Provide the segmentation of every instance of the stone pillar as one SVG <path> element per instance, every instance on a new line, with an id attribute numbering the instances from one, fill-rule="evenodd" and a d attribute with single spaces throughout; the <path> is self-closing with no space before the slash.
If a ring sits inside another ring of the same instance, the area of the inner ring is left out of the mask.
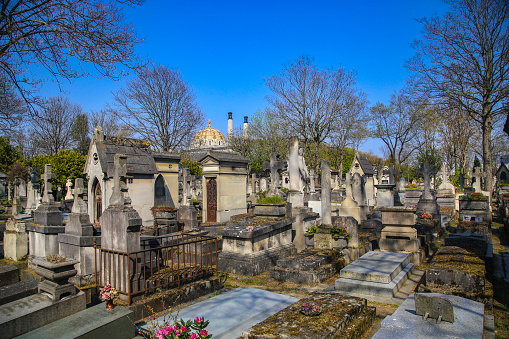
<path id="1" fill-rule="evenodd" d="M 137 211 L 132 207 L 126 183 L 126 175 L 127 171 L 126 167 L 127 159 L 126 155 L 120 154 L 115 154 L 113 174 L 109 168 L 108 178 L 113 176 L 113 188 L 108 208 L 103 213 L 101 217 L 101 239 L 102 251 L 107 250 L 129 253 L 140 251 L 140 232 L 142 221 Z M 131 260 L 124 260 L 122 255 L 112 254 L 112 260 L 107 262 L 106 266 L 101 269 L 101 281 L 102 285 L 109 283 L 118 290 L 127 292 L 129 288 L 128 265 L 131 265 L 131 272 L 134 272 L 137 264 Z"/>
<path id="2" fill-rule="evenodd" d="M 184 224 L 184 230 L 189 230 L 194 227 L 198 227 L 197 211 L 190 199 L 190 195 L 188 194 L 190 185 L 190 179 L 191 177 L 189 168 L 183 168 L 182 171 L 183 188 L 182 193 L 183 197 L 179 208 L 177 212 L 177 219 L 179 222 Z"/>
<path id="3" fill-rule="evenodd" d="M 21 260 L 27 256 L 28 252 L 28 236 L 26 230 L 25 223 L 21 221 L 13 220 L 8 220 L 6 223 L 6 229 L 4 233 L 4 257 L 12 260 L 17 261 Z"/>
<path id="4" fill-rule="evenodd" d="M 70 191 L 74 196 L 74 200 L 71 212 L 69 215 L 69 219 L 65 227 L 65 233 L 60 233 L 58 236 L 60 255 L 69 258 L 73 258 L 80 262 L 76 266 L 78 276 L 76 284 L 91 284 L 95 273 L 95 268 L 94 237 L 99 246 L 101 237 L 94 236 L 94 229 L 87 212 L 88 209 L 83 197 L 87 194 L 82 178 L 76 178 L 74 188 Z M 87 277 L 85 281 L 81 281 L 81 277 Z"/>
<path id="5" fill-rule="evenodd" d="M 331 182 L 330 163 L 322 158 L 321 163 L 321 198 L 322 224 L 328 225 L 332 225 L 331 212 Z"/>
<path id="6" fill-rule="evenodd" d="M 290 184 L 290 189 L 288 193 L 289 201 L 293 207 L 304 207 L 303 192 L 299 190 L 301 189 L 300 179 L 298 154 L 299 150 L 298 138 L 293 136 L 290 140 L 289 161 L 288 168 Z"/>

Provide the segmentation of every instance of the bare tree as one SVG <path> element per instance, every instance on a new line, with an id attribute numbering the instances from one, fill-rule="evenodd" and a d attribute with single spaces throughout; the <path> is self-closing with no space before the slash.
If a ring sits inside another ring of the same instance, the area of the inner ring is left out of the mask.
<path id="1" fill-rule="evenodd" d="M 320 70 L 309 57 L 305 56 L 285 66 L 281 73 L 264 79 L 265 84 L 272 93 L 267 99 L 279 120 L 285 124 L 290 133 L 299 137 L 306 143 L 313 142 L 315 147 L 314 168 L 318 169 L 319 151 L 320 144 L 330 137 L 336 120 L 340 118 L 348 95 L 355 92 L 355 77 L 353 72 L 348 72 L 341 68 L 335 69 L 329 68 Z"/>
<path id="2" fill-rule="evenodd" d="M 37 118 L 32 119 L 33 129 L 33 137 L 36 141 L 41 151 L 46 154 L 51 155 L 58 153 L 61 150 L 67 149 L 73 146 L 72 130 L 78 114 L 82 112 L 81 106 L 71 103 L 68 98 L 62 97 L 51 97 L 46 102 L 39 113 Z"/>
<path id="3" fill-rule="evenodd" d="M 24 101 L 19 96 L 12 84 L 6 77 L 0 74 L 0 132 L 4 135 L 11 135 L 22 122 L 24 116 L 27 111 L 27 107 Z"/>
<path id="4" fill-rule="evenodd" d="M 143 138 L 149 141 L 154 148 L 163 151 L 172 151 L 188 146 L 191 140 L 203 122 L 203 114 L 196 102 L 196 97 L 192 90 L 183 79 L 179 71 L 162 66 L 152 66 L 152 68 L 144 68 L 136 71 L 136 78 L 127 82 L 126 86 L 114 94 L 115 104 L 112 110 L 117 117 Z"/>
<path id="5" fill-rule="evenodd" d="M 364 93 L 360 93 L 357 95 L 346 95 L 345 104 L 340 116 L 333 124 L 333 128 L 331 134 L 331 144 L 335 146 L 339 149 L 340 159 L 339 173 L 343 173 L 343 165 L 346 147 L 349 147 L 354 149 L 358 149 L 361 143 L 369 137 L 369 129 L 368 127 L 370 118 L 367 113 L 367 101 Z"/>
<path id="6" fill-rule="evenodd" d="M 126 125 L 121 123 L 116 119 L 115 114 L 107 110 L 101 110 L 97 112 L 92 111 L 89 115 L 90 129 L 92 132 L 97 126 L 101 126 L 105 135 L 109 136 L 129 138 L 134 136 L 135 133 Z"/>
<path id="7" fill-rule="evenodd" d="M 507 113 L 507 108 L 509 65 L 509 3 L 505 0 L 449 0 L 452 9 L 443 18 L 435 17 L 421 19 L 420 22 L 424 24 L 424 41 L 415 41 L 414 46 L 417 51 L 416 56 L 408 62 L 407 66 L 414 76 L 414 87 L 440 102 L 452 102 L 470 115 L 481 126 L 483 161 L 487 188 L 492 187 L 492 165 L 491 138 L 493 118 L 498 114 Z"/>
<path id="8" fill-rule="evenodd" d="M 419 146 L 415 141 L 417 130 L 417 124 L 423 119 L 423 105 L 417 102 L 413 101 L 406 95 L 401 93 L 392 95 L 389 107 L 379 102 L 371 109 L 373 128 L 372 137 L 380 138 L 385 145 L 387 154 L 390 162 L 392 162 L 397 166 L 406 161 Z"/>
<path id="9" fill-rule="evenodd" d="M 34 84 L 39 83 L 42 79 L 33 78 L 33 74 L 27 75 L 27 65 L 36 64 L 44 68 L 58 80 L 62 78 L 70 79 L 97 74 L 116 79 L 123 74 L 123 70 L 117 68 L 118 64 L 130 67 L 137 67 L 138 58 L 133 48 L 139 42 L 131 26 L 124 22 L 123 10 L 125 5 L 142 4 L 142 0 L 119 0 L 106 3 L 99 0 L 58 0 L 16 1 L 2 0 L 1 4 L 0 25 L 0 70 L 18 89 L 27 101 L 30 96 L 30 88 L 23 85 L 27 83 Z"/>

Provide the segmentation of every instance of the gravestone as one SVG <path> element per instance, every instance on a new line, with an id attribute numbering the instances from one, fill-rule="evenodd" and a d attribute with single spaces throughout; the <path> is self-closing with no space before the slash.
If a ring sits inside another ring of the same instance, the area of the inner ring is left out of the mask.
<path id="1" fill-rule="evenodd" d="M 71 179 L 67 179 L 66 184 L 66 194 L 64 198 L 64 200 L 71 200 L 73 199 L 72 190 L 72 181 Z"/>
<path id="2" fill-rule="evenodd" d="M 425 213 L 423 212 L 429 213 L 436 219 L 440 219 L 440 208 L 436 201 L 435 197 L 431 191 L 430 175 L 438 172 L 437 170 L 430 167 L 429 162 L 425 161 L 417 172 L 422 174 L 424 178 L 424 191 L 420 198 L 416 208 L 417 208 L 417 213 L 420 214 Z"/>
<path id="3" fill-rule="evenodd" d="M 482 180 L 486 178 L 486 174 L 482 171 L 481 167 L 475 167 L 473 170 L 471 177 L 472 179 L 472 188 L 473 188 L 475 192 L 479 193 L 483 192 L 481 186 Z"/>
<path id="4" fill-rule="evenodd" d="M 292 137 L 290 140 L 289 159 L 288 163 L 288 167 L 290 183 L 290 188 L 288 194 L 288 200 L 292 205 L 293 208 L 298 207 L 304 207 L 304 196 L 302 180 L 302 175 L 303 169 L 301 169 L 302 165 L 299 160 L 299 146 L 297 137 Z"/>
<path id="5" fill-rule="evenodd" d="M 415 301 L 415 306 L 416 314 L 422 315 L 425 321 L 428 317 L 430 318 L 437 319 L 437 323 L 440 323 L 442 320 L 454 323 L 454 316 L 453 305 L 451 301 L 445 298 L 438 296 L 431 296 L 426 294 L 414 293 Z"/>
<path id="6" fill-rule="evenodd" d="M 318 227 L 316 232 L 314 236 L 314 244 L 315 248 L 320 249 L 332 249 L 332 236 L 330 232 L 332 227 L 331 204 L 331 178 L 330 163 L 322 158 L 321 161 L 321 213 L 322 223 Z"/>
<path id="7" fill-rule="evenodd" d="M 31 171 L 31 179 L 28 185 L 27 192 L 27 204 L 26 209 L 27 213 L 29 213 L 36 210 L 40 203 L 41 198 L 39 190 L 39 178 L 36 170 L 32 168 Z"/>
<path id="8" fill-rule="evenodd" d="M 140 250 L 140 231 L 142 223 L 141 217 L 138 213 L 131 205 L 131 200 L 128 194 L 128 190 L 126 182 L 127 167 L 126 169 L 127 157 L 122 154 L 115 154 L 113 168 L 108 169 L 108 177 L 113 176 L 113 191 L 110 198 L 108 207 L 103 213 L 101 217 L 101 244 L 102 250 L 116 251 L 126 253 L 132 253 Z M 109 283 L 118 290 L 125 291 L 129 290 L 128 284 L 129 278 L 127 270 L 120 270 L 120 266 L 116 263 L 123 261 L 116 257 L 122 255 L 111 253 L 113 265 L 109 266 L 102 270 L 102 277 L 101 281 L 105 284 Z M 121 265 L 124 269 L 126 265 Z"/>
<path id="9" fill-rule="evenodd" d="M 3 238 L 4 246 L 4 257 L 11 260 L 15 261 L 19 261 L 23 259 L 27 256 L 28 252 L 28 236 L 26 230 L 25 222 L 16 220 L 8 220 L 6 223 L 6 229 L 4 233 L 4 240 Z"/>
<path id="10" fill-rule="evenodd" d="M 279 189 L 281 188 L 279 171 L 286 169 L 287 165 L 286 161 L 280 161 L 280 155 L 274 152 L 270 154 L 270 162 L 263 162 L 263 171 L 270 171 L 270 189 L 267 196 L 283 196 L 283 192 Z M 267 183 L 266 178 L 261 178 L 260 181 L 261 190 L 263 191 L 267 190 Z"/>
<path id="11" fill-rule="evenodd" d="M 368 208 L 366 201 L 366 194 L 364 185 L 365 183 L 365 178 L 358 173 L 354 173 L 352 177 L 352 192 L 353 198 L 358 204 L 360 211 L 360 218 L 359 223 L 365 220 L 367 220 Z"/>
<path id="12" fill-rule="evenodd" d="M 190 230 L 191 228 L 198 227 L 197 211 L 192 202 L 190 196 L 190 184 L 191 176 L 189 168 L 182 168 L 182 179 L 183 185 L 182 196 L 182 200 L 179 208 L 177 214 L 177 218 L 179 222 L 184 224 L 184 230 Z"/>
<path id="13" fill-rule="evenodd" d="M 51 182 L 55 177 L 51 170 L 51 165 L 46 163 L 43 176 L 44 184 L 44 193 L 41 204 L 34 213 L 34 224 L 29 223 L 26 227 L 29 234 L 29 255 L 37 257 L 45 257 L 48 255 L 59 253 L 58 234 L 65 232 L 65 228 L 62 224 L 62 213 L 57 206 L 54 201 L 51 189 Z"/>
<path id="14" fill-rule="evenodd" d="M 75 178 L 74 189 L 71 190 L 74 196 L 74 200 L 71 212 L 68 217 L 68 221 L 65 226 L 65 232 L 58 235 L 60 255 L 69 258 L 74 258 L 80 262 L 76 266 L 78 280 L 85 279 L 89 279 L 84 284 L 92 283 L 93 276 L 95 272 L 94 238 L 99 246 L 101 242 L 101 237 L 94 236 L 94 228 L 89 218 L 87 205 L 84 200 L 87 194 L 87 189 L 84 188 L 84 183 L 82 178 Z"/>
<path id="15" fill-rule="evenodd" d="M 310 201 L 319 201 L 320 199 L 320 195 L 316 190 L 316 180 L 318 177 L 315 173 L 314 169 L 311 169 L 310 172 L 309 176 L 310 184 L 310 190 L 307 196 L 308 203 Z"/>
<path id="16" fill-rule="evenodd" d="M 357 220 L 357 222 L 361 223 L 361 210 L 357 202 L 353 200 L 352 187 L 352 175 L 347 172 L 345 182 L 345 189 L 346 195 L 345 199 L 341 203 L 338 209 L 338 216 L 350 216 Z"/>

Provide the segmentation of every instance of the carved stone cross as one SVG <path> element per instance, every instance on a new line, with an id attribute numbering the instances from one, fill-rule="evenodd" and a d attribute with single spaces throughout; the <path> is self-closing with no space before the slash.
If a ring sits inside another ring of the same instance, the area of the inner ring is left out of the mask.
<path id="1" fill-rule="evenodd" d="M 390 163 L 392 164 L 389 164 L 389 169 L 387 170 L 383 170 L 383 174 L 389 174 L 389 184 L 395 184 L 395 175 L 397 175 L 401 174 L 401 171 L 394 168 L 394 164 Z"/>
<path id="2" fill-rule="evenodd" d="M 52 194 L 51 184 L 51 180 L 55 179 L 55 175 L 51 170 L 52 167 L 51 164 L 45 164 L 45 170 L 43 175 L 44 185 L 44 191 L 42 201 L 42 203 L 46 203 L 49 204 L 54 202 L 54 198 Z"/>
<path id="3" fill-rule="evenodd" d="M 110 198 L 110 205 L 122 206 L 123 205 L 131 205 L 131 200 L 127 193 L 126 174 L 127 176 L 127 156 L 123 154 L 115 154 L 114 158 L 113 177 L 113 190 L 112 194 Z"/>
<path id="4" fill-rule="evenodd" d="M 473 170 L 472 177 L 472 181 L 475 177 L 475 182 L 472 183 L 472 186 L 476 192 L 480 192 L 481 190 L 481 178 L 485 178 L 486 177 L 486 173 L 484 173 L 481 169 L 481 167 L 475 167 Z"/>
<path id="5" fill-rule="evenodd" d="M 432 169 L 430 166 L 428 161 L 425 161 L 422 165 L 420 169 L 417 170 L 417 172 L 422 174 L 424 178 L 424 198 L 428 199 L 432 197 L 431 192 L 431 188 L 430 175 L 438 172 L 437 169 Z"/>
<path id="6" fill-rule="evenodd" d="M 314 169 L 311 169 L 310 172 L 309 176 L 310 184 L 310 193 L 314 193 L 316 192 L 315 181 L 316 176 L 315 175 Z"/>
<path id="7" fill-rule="evenodd" d="M 279 181 L 280 183 L 279 174 L 278 170 L 285 170 L 287 167 L 287 161 L 279 161 L 280 155 L 274 152 L 270 154 L 270 162 L 263 162 L 263 171 L 270 171 L 270 175 L 271 181 L 270 188 L 271 194 L 276 194 L 280 186 Z"/>
<path id="8" fill-rule="evenodd" d="M 352 200 L 353 200 L 352 187 L 352 176 L 350 172 L 349 171 L 346 175 L 345 181 L 346 191 L 346 197 Z"/>
<path id="9" fill-rule="evenodd" d="M 85 214 L 87 213 L 87 206 L 83 199 L 86 194 L 87 194 L 87 190 L 84 187 L 83 179 L 81 178 L 76 178 L 74 187 L 72 190 L 72 194 L 74 195 L 74 199 L 73 206 L 71 211 L 72 213 Z"/>

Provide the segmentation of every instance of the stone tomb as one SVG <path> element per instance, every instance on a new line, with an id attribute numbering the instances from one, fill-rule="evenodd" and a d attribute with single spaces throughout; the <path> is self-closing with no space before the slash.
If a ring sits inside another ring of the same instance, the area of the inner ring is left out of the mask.
<path id="1" fill-rule="evenodd" d="M 395 207 L 390 208 L 386 207 L 380 209 L 382 213 L 382 223 L 384 227 L 381 232 L 381 238 L 379 242 L 379 246 L 382 251 L 393 252 L 406 252 L 411 253 L 411 261 L 418 266 L 424 258 L 425 254 L 423 250 L 421 250 L 421 244 L 426 243 L 426 240 L 421 240 L 416 228 L 414 227 L 416 221 L 415 208 Z"/>
<path id="2" fill-rule="evenodd" d="M 4 257 L 11 260 L 16 261 L 21 260 L 27 256 L 28 252 L 28 236 L 26 232 L 25 222 L 20 221 L 16 220 L 8 220 L 6 223 L 6 229 L 4 233 Z"/>
<path id="3" fill-rule="evenodd" d="M 374 320 L 376 311 L 374 307 L 367 306 L 366 299 L 352 297 L 331 293 L 315 292 L 262 321 L 243 333 L 243 338 L 255 338 L 259 339 L 264 338 L 304 338 L 308 339 L 329 338 L 361 338 L 369 331 Z M 322 307 L 323 313 L 318 316 L 306 316 L 300 313 L 301 308 L 303 303 L 308 303 Z"/>
<path id="4" fill-rule="evenodd" d="M 55 177 L 51 170 L 51 164 L 45 164 L 45 172 L 43 176 L 44 182 L 44 193 L 41 204 L 34 213 L 34 224 L 27 224 L 26 228 L 29 233 L 29 255 L 37 257 L 45 257 L 46 255 L 59 254 L 58 234 L 65 232 L 65 228 L 62 224 L 62 213 L 55 204 L 51 189 L 51 182 Z"/>
<path id="5" fill-rule="evenodd" d="M 414 265 L 410 261 L 410 254 L 406 253 L 395 253 L 375 251 L 370 251 L 340 271 L 340 277 L 335 283 L 335 290 L 347 293 L 351 293 L 367 295 L 372 295 L 390 298 L 394 297 L 404 283 L 413 271 Z"/>
<path id="6" fill-rule="evenodd" d="M 372 337 L 373 339 L 414 338 L 448 338 L 477 339 L 483 338 L 484 310 L 484 304 L 460 297 L 450 295 L 434 293 L 428 293 L 424 295 L 443 298 L 451 302 L 453 306 L 454 322 L 441 321 L 438 325 L 435 319 L 425 319 L 416 311 L 415 295 L 411 294 L 392 315 L 387 316 L 382 322 L 380 330 Z"/>
<path id="7" fill-rule="evenodd" d="M 223 238 L 223 249 L 218 258 L 218 270 L 238 274 L 253 276 L 268 270 L 272 266 L 274 266 L 278 259 L 296 254 L 295 246 L 292 242 L 292 223 L 296 218 L 290 218 L 272 222 L 265 222 L 261 225 L 257 225 L 257 218 L 252 218 L 249 220 L 224 227 L 220 232 Z"/>

